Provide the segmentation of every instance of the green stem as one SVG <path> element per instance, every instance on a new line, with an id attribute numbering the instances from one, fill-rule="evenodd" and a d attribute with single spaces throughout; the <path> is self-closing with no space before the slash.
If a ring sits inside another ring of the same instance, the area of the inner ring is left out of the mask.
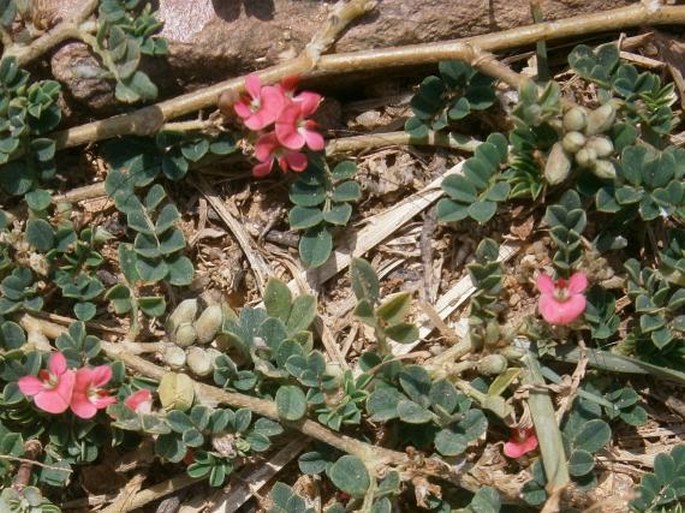
<path id="1" fill-rule="evenodd" d="M 546 82 L 550 80 L 550 75 L 548 57 L 546 43 L 544 39 L 540 39 L 536 43 L 537 79 L 542 82 Z M 541 0 L 530 0 L 531 10 L 534 22 L 537 24 L 544 23 L 544 18 L 541 6 Z"/>
<path id="2" fill-rule="evenodd" d="M 567 486 L 570 480 L 561 433 L 557 424 L 553 404 L 538 361 L 536 355 L 529 350 L 521 360 L 525 367 L 522 378 L 523 384 L 530 387 L 529 395 L 527 402 L 532 417 L 539 443 L 542 460 L 547 481 L 551 488 L 550 493 Z"/>

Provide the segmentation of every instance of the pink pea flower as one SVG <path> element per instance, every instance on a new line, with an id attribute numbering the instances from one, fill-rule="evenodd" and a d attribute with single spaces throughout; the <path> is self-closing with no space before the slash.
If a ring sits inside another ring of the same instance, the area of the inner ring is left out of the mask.
<path id="1" fill-rule="evenodd" d="M 116 398 L 109 395 L 110 392 L 101 388 L 109 382 L 112 377 L 112 371 L 110 367 L 106 365 L 102 365 L 92 368 L 82 368 L 77 370 L 73 392 L 70 406 L 73 413 L 77 416 L 83 419 L 91 419 L 97 412 L 97 410 L 106 408 L 107 406 L 116 402 Z"/>
<path id="2" fill-rule="evenodd" d="M 519 458 L 527 453 L 535 450 L 538 446 L 538 440 L 534 430 L 531 426 L 530 428 L 517 429 L 513 429 L 511 437 L 504 445 L 503 451 L 504 455 L 510 458 Z"/>
<path id="3" fill-rule="evenodd" d="M 535 283 L 541 293 L 539 303 L 539 310 L 544 319 L 550 324 L 559 325 L 566 325 L 577 319 L 584 311 L 586 307 L 586 299 L 583 294 L 588 284 L 587 276 L 581 272 L 576 272 L 568 280 L 560 278 L 555 281 L 549 276 L 543 273 L 539 275 Z"/>
<path id="4" fill-rule="evenodd" d="M 260 78 L 255 74 L 249 74 L 245 80 L 245 86 L 249 97 L 244 96 L 233 106 L 236 113 L 243 121 L 246 127 L 254 131 L 263 129 L 275 121 L 282 109 L 286 100 L 282 88 L 275 86 L 262 86 Z"/>
<path id="5" fill-rule="evenodd" d="M 48 369 L 40 370 L 37 377 L 30 375 L 19 378 L 18 387 L 23 394 L 33 397 L 35 403 L 38 408 L 51 414 L 60 414 L 67 410 L 71 401 L 75 380 L 75 374 L 73 370 L 67 369 L 67 362 L 61 351 L 51 354 L 48 364 Z"/>
<path id="6" fill-rule="evenodd" d="M 151 413 L 152 409 L 152 395 L 149 389 L 141 389 L 128 396 L 124 401 L 125 406 L 137 413 L 146 414 Z"/>
<path id="7" fill-rule="evenodd" d="M 275 131 L 278 141 L 285 147 L 292 150 L 299 150 L 305 146 L 314 151 L 319 151 L 323 149 L 325 145 L 323 137 L 317 130 L 317 125 L 315 121 L 305 118 L 309 115 L 307 112 L 313 112 L 318 104 L 318 98 L 314 104 L 311 99 L 306 99 L 301 102 L 294 101 L 283 109 L 277 118 L 275 124 Z"/>
<path id="8" fill-rule="evenodd" d="M 255 148 L 255 156 L 261 162 L 253 167 L 253 175 L 256 177 L 263 177 L 268 175 L 271 171 L 276 160 L 281 169 L 285 172 L 289 170 L 300 172 L 307 168 L 307 157 L 303 153 L 295 151 L 282 147 L 277 138 L 275 133 L 271 132 L 260 137 L 256 143 Z"/>

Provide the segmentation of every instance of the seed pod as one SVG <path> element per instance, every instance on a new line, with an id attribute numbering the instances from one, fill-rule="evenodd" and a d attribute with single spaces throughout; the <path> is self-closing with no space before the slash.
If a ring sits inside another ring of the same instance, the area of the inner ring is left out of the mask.
<path id="1" fill-rule="evenodd" d="M 221 328 L 223 320 L 223 316 L 222 307 L 219 305 L 212 305 L 205 309 L 196 321 L 195 320 L 194 326 L 197 333 L 197 339 L 200 344 L 209 344 L 215 337 Z"/>
<path id="2" fill-rule="evenodd" d="M 616 110 L 612 104 L 607 103 L 595 110 L 590 112 L 587 118 L 587 124 L 585 130 L 585 134 L 589 136 L 605 132 L 607 130 L 612 126 L 616 115 Z"/>
<path id="3" fill-rule="evenodd" d="M 609 138 L 600 136 L 591 137 L 587 142 L 586 148 L 591 149 L 595 151 L 597 156 L 601 158 L 610 156 L 614 152 L 614 147 L 612 142 Z"/>
<path id="4" fill-rule="evenodd" d="M 499 354 L 490 354 L 480 360 L 477 365 L 477 369 L 481 374 L 490 375 L 497 375 L 502 373 L 507 370 L 507 359 L 503 356 Z"/>
<path id="5" fill-rule="evenodd" d="M 196 318 L 198 307 L 198 300 L 194 298 L 192 299 L 187 299 L 181 302 L 168 317 L 165 326 L 166 330 L 169 335 L 173 335 L 181 324 L 193 322 Z"/>
<path id="6" fill-rule="evenodd" d="M 575 154 L 575 159 L 578 164 L 582 167 L 591 167 L 597 159 L 597 155 L 595 150 L 587 148 L 583 148 Z"/>
<path id="7" fill-rule="evenodd" d="M 573 107 L 566 112 L 563 118 L 563 127 L 565 131 L 581 131 L 585 128 L 587 120 L 587 115 L 585 109 L 578 107 Z"/>
<path id="8" fill-rule="evenodd" d="M 569 175 L 571 168 L 571 162 L 568 156 L 564 150 L 561 144 L 557 142 L 553 146 L 548 157 L 545 168 L 544 173 L 545 178 L 550 185 L 555 185 L 564 181 Z"/>
<path id="9" fill-rule="evenodd" d="M 597 159 L 591 169 L 594 174 L 600 178 L 605 179 L 612 179 L 616 178 L 616 171 L 615 167 L 613 163 L 607 160 L 601 159 Z"/>
<path id="10" fill-rule="evenodd" d="M 187 411 L 192 405 L 195 393 L 192 379 L 184 374 L 172 372 L 168 372 L 162 376 L 158 389 L 159 398 L 164 409 L 168 411 L 175 409 L 182 411 Z"/>
<path id="11" fill-rule="evenodd" d="M 187 322 L 180 325 L 174 334 L 171 341 L 180 347 L 187 347 L 193 344 L 197 341 L 197 333 L 195 328 L 192 324 Z"/>
<path id="12" fill-rule="evenodd" d="M 580 150 L 586 143 L 586 138 L 581 132 L 575 131 L 567 132 L 562 140 L 562 144 L 565 151 L 569 153 L 574 154 Z"/>
<path id="13" fill-rule="evenodd" d="M 196 375 L 202 377 L 207 376 L 213 372 L 213 361 L 204 349 L 200 347 L 195 346 L 187 349 L 186 355 L 188 368 Z"/>
<path id="14" fill-rule="evenodd" d="M 162 353 L 163 358 L 169 367 L 174 370 L 180 370 L 185 366 L 186 362 L 186 355 L 185 351 L 181 348 L 171 343 L 166 345 Z"/>

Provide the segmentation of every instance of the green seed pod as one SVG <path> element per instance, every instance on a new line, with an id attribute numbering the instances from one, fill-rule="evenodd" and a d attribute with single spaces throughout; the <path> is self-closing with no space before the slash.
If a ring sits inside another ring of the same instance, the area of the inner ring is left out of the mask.
<path id="1" fill-rule="evenodd" d="M 480 360 L 477 365 L 478 372 L 485 375 L 498 375 L 507 370 L 507 359 L 503 356 L 499 354 L 490 354 Z"/>
<path id="2" fill-rule="evenodd" d="M 188 368 L 196 375 L 202 377 L 207 376 L 213 372 L 213 361 L 204 349 L 200 347 L 195 346 L 187 349 L 186 354 Z"/>
<path id="3" fill-rule="evenodd" d="M 187 375 L 173 372 L 167 372 L 162 377 L 158 389 L 160 401 L 164 409 L 168 411 L 175 409 L 182 411 L 187 411 L 192 405 L 195 393 L 193 380 Z"/>
<path id="4" fill-rule="evenodd" d="M 575 153 L 575 159 L 578 164 L 582 167 L 591 167 L 597 159 L 597 155 L 595 150 L 588 148 L 584 148 Z"/>
<path id="5" fill-rule="evenodd" d="M 186 362 L 186 355 L 185 351 L 181 348 L 173 344 L 167 344 L 162 353 L 163 358 L 169 367 L 174 370 L 180 370 L 185 366 Z"/>
<path id="6" fill-rule="evenodd" d="M 597 159 L 591 169 L 594 174 L 600 178 L 605 179 L 612 179 L 616 178 L 616 171 L 615 167 L 613 163 L 607 160 L 601 159 Z"/>
<path id="7" fill-rule="evenodd" d="M 585 129 L 585 134 L 589 136 L 605 132 L 607 130 L 613 125 L 616 115 L 616 108 L 611 104 L 607 103 L 595 110 L 590 112 L 587 118 L 587 125 Z"/>
<path id="8" fill-rule="evenodd" d="M 194 323 L 194 326 L 197 333 L 197 339 L 200 344 L 209 344 L 215 337 L 221 328 L 223 320 L 223 313 L 221 305 L 212 305 L 205 309 Z"/>
<path id="9" fill-rule="evenodd" d="M 196 318 L 198 307 L 198 300 L 193 298 L 194 299 L 187 299 L 181 302 L 168 317 L 166 323 L 165 327 L 168 334 L 173 335 L 181 324 L 193 322 Z"/>
<path id="10" fill-rule="evenodd" d="M 601 158 L 610 156 L 614 152 L 614 147 L 612 142 L 609 138 L 600 136 L 591 137 L 587 142 L 586 148 L 591 149 L 595 151 L 597 156 Z"/>
<path id="11" fill-rule="evenodd" d="M 544 173 L 545 178 L 550 185 L 556 185 L 564 181 L 569 175 L 571 168 L 571 162 L 568 156 L 564 150 L 561 144 L 557 142 L 553 146 L 548 157 L 545 168 Z"/>
<path id="12" fill-rule="evenodd" d="M 563 127 L 565 131 L 581 131 L 585 128 L 587 120 L 587 115 L 585 109 L 578 107 L 573 107 L 566 112 L 563 118 Z"/>
<path id="13" fill-rule="evenodd" d="M 575 131 L 567 132 L 562 140 L 562 144 L 565 151 L 569 153 L 574 154 L 580 150 L 585 144 L 587 139 L 581 132 Z"/>
<path id="14" fill-rule="evenodd" d="M 192 323 L 187 322 L 180 325 L 174 334 L 172 340 L 175 344 L 181 347 L 187 347 L 193 344 L 197 341 L 197 333 L 195 328 Z"/>

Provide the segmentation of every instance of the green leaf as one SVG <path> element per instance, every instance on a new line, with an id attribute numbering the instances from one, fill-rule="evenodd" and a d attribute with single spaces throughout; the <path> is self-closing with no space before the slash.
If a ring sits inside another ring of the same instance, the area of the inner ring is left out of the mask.
<path id="1" fill-rule="evenodd" d="M 206 155 L 209 150 L 210 144 L 208 140 L 201 138 L 186 143 L 181 147 L 181 151 L 184 157 L 192 162 L 196 162 Z"/>
<path id="2" fill-rule="evenodd" d="M 43 219 L 32 218 L 28 220 L 26 227 L 26 240 L 37 250 L 41 252 L 46 252 L 53 248 L 54 240 L 54 232 L 50 223 L 49 223 Z"/>
<path id="3" fill-rule="evenodd" d="M 577 449 L 572 452 L 568 462 L 568 471 L 571 476 L 584 476 L 593 470 L 595 464 L 593 455 L 588 451 L 580 449 Z"/>
<path id="4" fill-rule="evenodd" d="M 163 260 L 148 260 L 144 258 L 136 258 L 136 262 L 135 264 L 137 273 L 144 282 L 153 283 L 163 280 L 169 273 L 169 268 Z"/>
<path id="5" fill-rule="evenodd" d="M 185 248 L 186 242 L 182 231 L 177 228 L 172 228 L 159 237 L 159 250 L 163 255 L 167 256 L 182 250 Z"/>
<path id="6" fill-rule="evenodd" d="M 289 211 L 288 215 L 289 223 L 292 229 L 297 230 L 301 230 L 314 227 L 320 224 L 323 220 L 323 213 L 321 209 L 316 207 L 303 207 L 296 205 Z"/>
<path id="7" fill-rule="evenodd" d="M 370 415 L 372 420 L 378 422 L 386 422 L 399 416 L 397 410 L 399 402 L 405 397 L 395 389 L 388 387 L 374 389 L 367 399 L 366 406 L 367 410 Z"/>
<path id="8" fill-rule="evenodd" d="M 180 286 L 188 285 L 192 282 L 194 270 L 192 262 L 187 256 L 180 255 L 166 261 L 168 272 L 168 280 L 171 285 Z"/>
<path id="9" fill-rule="evenodd" d="M 286 325 L 289 333 L 295 333 L 306 330 L 311 324 L 316 316 L 316 298 L 311 295 L 300 295 L 294 299 L 292 306 Z"/>
<path id="10" fill-rule="evenodd" d="M 478 223 L 483 224 L 492 218 L 495 214 L 497 210 L 497 204 L 493 202 L 489 201 L 476 201 L 469 206 L 467 210 L 470 217 L 477 221 Z"/>
<path id="11" fill-rule="evenodd" d="M 324 456 L 324 455 L 317 451 L 311 451 L 313 452 L 308 452 L 301 455 L 298 460 L 298 465 L 301 472 L 305 474 L 312 475 L 320 474 L 322 472 L 326 470 L 330 463 Z"/>
<path id="12" fill-rule="evenodd" d="M 352 206 L 348 203 L 337 203 L 332 205 L 330 209 L 323 212 L 323 220 L 331 224 L 342 226 L 345 226 L 349 221 L 352 214 Z"/>
<path id="13" fill-rule="evenodd" d="M 279 319 L 285 323 L 288 319 L 292 305 L 292 295 L 289 289 L 285 283 L 275 278 L 270 278 L 266 285 L 263 298 L 267 313 L 272 317 Z"/>
<path id="14" fill-rule="evenodd" d="M 436 213 L 440 222 L 445 223 L 460 221 L 468 217 L 468 206 L 456 202 L 446 198 L 442 198 L 438 203 Z"/>
<path id="15" fill-rule="evenodd" d="M 179 437 L 174 433 L 160 435 L 155 442 L 155 453 L 161 457 L 166 459 L 173 463 L 177 463 L 183 460 L 187 451 L 185 446 Z"/>
<path id="16" fill-rule="evenodd" d="M 376 273 L 372 266 L 366 260 L 359 258 L 353 258 L 350 265 L 351 281 L 352 289 L 357 299 L 368 299 L 371 303 L 375 303 L 378 299 L 380 287 L 378 278 Z"/>
<path id="17" fill-rule="evenodd" d="M 161 234 L 170 228 L 180 219 L 180 213 L 174 204 L 167 204 L 160 210 L 155 223 L 154 229 L 157 234 Z"/>
<path id="18" fill-rule="evenodd" d="M 307 407 L 305 394 L 298 386 L 286 385 L 280 387 L 276 393 L 275 401 L 279 417 L 285 420 L 291 421 L 295 421 L 299 420 L 305 416 Z"/>
<path id="19" fill-rule="evenodd" d="M 501 506 L 501 501 L 498 493 L 493 487 L 483 487 L 478 490 L 474 496 L 469 507 L 473 513 L 499 513 Z"/>
<path id="20" fill-rule="evenodd" d="M 395 325 L 401 323 L 406 317 L 411 306 L 411 292 L 400 292 L 390 296 L 384 300 L 376 310 L 377 315 L 390 325 Z"/>
<path id="21" fill-rule="evenodd" d="M 386 335 L 393 340 L 401 344 L 407 344 L 415 342 L 419 337 L 419 330 L 414 324 L 408 323 L 401 323 L 388 327 L 384 330 Z"/>
<path id="22" fill-rule="evenodd" d="M 300 257 L 305 265 L 310 268 L 315 268 L 324 264 L 330 256 L 333 249 L 333 243 L 331 234 L 325 226 L 320 226 L 308 230 L 301 236 L 299 244 L 299 251 Z"/>
<path id="23" fill-rule="evenodd" d="M 427 423 L 433 420 L 434 416 L 431 412 L 413 401 L 402 399 L 397 403 L 397 413 L 400 419 L 404 422 L 412 424 L 422 424 Z"/>
<path id="24" fill-rule="evenodd" d="M 611 430 L 608 424 L 600 419 L 594 419 L 587 422 L 573 438 L 571 444 L 574 448 L 593 453 L 606 445 L 611 438 Z"/>
<path id="25" fill-rule="evenodd" d="M 435 444 L 436 450 L 445 456 L 455 456 L 464 452 L 469 444 L 477 439 L 484 433 L 487 428 L 487 419 L 483 413 L 479 410 L 472 409 L 467 411 L 462 420 L 454 423 L 439 432 L 435 438 Z"/>
<path id="26" fill-rule="evenodd" d="M 143 296 L 138 298 L 138 303 L 140 308 L 147 317 L 161 317 L 166 312 L 166 299 L 162 296 Z"/>
<path id="27" fill-rule="evenodd" d="M 96 312 L 96 307 L 94 303 L 88 302 L 79 302 L 74 305 L 74 312 L 77 318 L 82 321 L 87 321 L 91 319 L 95 316 Z"/>
<path id="28" fill-rule="evenodd" d="M 351 496 L 356 498 L 360 498 L 364 496 L 371 483 L 370 476 L 362 460 L 355 456 L 347 455 L 342 457 L 329 468 L 328 473 L 330 479 L 336 487 Z"/>
<path id="29" fill-rule="evenodd" d="M 52 201 L 51 195 L 48 191 L 38 189 L 27 193 L 24 198 L 26 202 L 30 209 L 39 212 L 47 209 L 50 205 Z"/>
<path id="30" fill-rule="evenodd" d="M 359 183 L 351 180 L 342 183 L 336 186 L 333 191 L 332 198 L 333 202 L 353 202 L 359 200 L 361 197 L 361 189 Z"/>
<path id="31" fill-rule="evenodd" d="M 342 161 L 335 166 L 331 172 L 333 179 L 340 181 L 341 180 L 351 179 L 355 175 L 357 171 L 357 167 L 355 163 L 351 161 Z"/>
<path id="32" fill-rule="evenodd" d="M 303 207 L 314 207 L 322 204 L 325 200 L 325 190 L 323 186 L 319 184 L 309 184 L 301 180 L 297 180 L 291 185 L 289 193 L 290 201 L 296 205 Z"/>

